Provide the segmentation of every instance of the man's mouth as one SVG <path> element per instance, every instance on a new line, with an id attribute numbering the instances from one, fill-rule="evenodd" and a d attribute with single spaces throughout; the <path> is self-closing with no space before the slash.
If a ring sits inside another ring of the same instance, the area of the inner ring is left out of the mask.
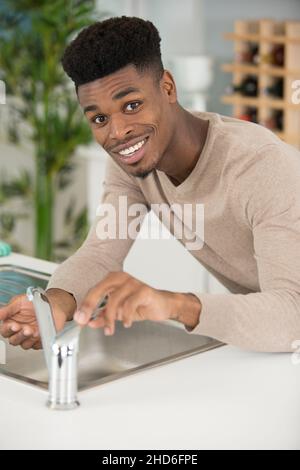
<path id="1" fill-rule="evenodd" d="M 119 156 L 122 161 L 123 162 L 127 164 L 131 164 L 136 162 L 140 160 L 144 157 L 146 144 L 149 138 L 149 136 L 138 142 L 134 145 L 122 150 L 119 152 L 117 152 Z"/>

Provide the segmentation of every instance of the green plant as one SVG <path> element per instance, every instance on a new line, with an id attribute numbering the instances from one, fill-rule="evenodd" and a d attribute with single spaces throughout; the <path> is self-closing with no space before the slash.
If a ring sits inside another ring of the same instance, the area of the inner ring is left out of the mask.
<path id="1" fill-rule="evenodd" d="M 19 177 L 12 179 L 8 181 L 6 175 L 2 173 L 0 181 L 0 205 L 2 208 L 0 212 L 0 239 L 6 240 L 12 247 L 13 251 L 21 251 L 21 247 L 17 243 L 13 237 L 13 233 L 19 220 L 26 219 L 29 217 L 29 205 L 28 203 L 32 197 L 31 189 L 32 185 L 32 178 L 28 171 L 24 170 L 20 172 Z M 21 199 L 23 203 L 22 211 L 18 211 L 15 207 L 12 207 L 15 199 Z"/>
<path id="2" fill-rule="evenodd" d="M 65 227 L 63 238 L 55 242 L 56 261 L 63 261 L 65 258 L 65 254 L 77 249 L 82 244 L 82 239 L 86 237 L 87 230 L 88 226 L 88 220 L 86 207 L 76 214 L 74 210 L 75 204 L 74 198 L 72 198 L 67 208 L 66 208 L 64 216 L 65 222 L 64 229 Z"/>
<path id="3" fill-rule="evenodd" d="M 6 130 L 11 142 L 18 143 L 20 139 L 20 131 L 26 123 L 28 136 L 34 145 L 35 171 L 35 179 L 32 193 L 35 215 L 35 255 L 40 258 L 53 259 L 55 246 L 54 239 L 53 205 L 56 192 L 65 188 L 70 183 L 70 175 L 74 167 L 73 159 L 75 150 L 79 145 L 86 144 L 91 141 L 91 133 L 80 112 L 71 83 L 63 71 L 60 60 L 64 50 L 69 42 L 81 28 L 95 21 L 95 0 L 55 0 L 49 1 L 25 0 L 2 0 L 0 8 L 0 78 L 6 83 L 7 100 L 12 118 L 6 120 Z M 79 214 L 79 219 L 83 224 L 87 221 Z M 8 187 L 1 190 L 7 193 Z M 80 227 L 79 233 L 83 233 Z"/>

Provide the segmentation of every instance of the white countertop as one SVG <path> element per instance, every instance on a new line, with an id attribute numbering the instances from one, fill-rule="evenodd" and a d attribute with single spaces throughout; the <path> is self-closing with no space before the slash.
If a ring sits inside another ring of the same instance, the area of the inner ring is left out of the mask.
<path id="1" fill-rule="evenodd" d="M 254 353 L 227 346 L 187 358 L 114 381 L 93 389 L 79 393 L 80 407 L 72 411 L 51 411 L 45 407 L 47 393 L 0 375 L 0 449 L 206 449 L 300 449 L 300 366 L 292 363 L 291 354 Z M 54 272 L 55 264 L 15 254 L 0 260 L 1 264 L 11 263 L 49 272 Z"/>

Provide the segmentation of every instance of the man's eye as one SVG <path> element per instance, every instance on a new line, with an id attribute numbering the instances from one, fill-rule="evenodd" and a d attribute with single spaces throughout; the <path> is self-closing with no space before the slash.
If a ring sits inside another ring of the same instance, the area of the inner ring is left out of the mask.
<path id="1" fill-rule="evenodd" d="M 91 123 L 99 125 L 100 124 L 104 124 L 106 120 L 106 116 L 102 115 L 97 115 L 91 119 Z M 128 111 L 133 111 L 138 108 L 141 104 L 141 102 L 140 101 L 137 101 L 129 103 L 124 107 Z M 129 108 L 130 106 L 131 108 L 131 109 Z"/>
<path id="2" fill-rule="evenodd" d="M 105 116 L 101 115 L 98 115 L 96 116 L 91 119 L 92 123 L 99 124 L 101 124 L 105 122 Z"/>
<path id="3" fill-rule="evenodd" d="M 129 106 L 133 108 L 128 110 L 134 110 L 138 108 L 138 107 L 141 103 L 138 101 L 134 102 L 132 102 L 126 105 L 126 109 L 127 111 Z"/>

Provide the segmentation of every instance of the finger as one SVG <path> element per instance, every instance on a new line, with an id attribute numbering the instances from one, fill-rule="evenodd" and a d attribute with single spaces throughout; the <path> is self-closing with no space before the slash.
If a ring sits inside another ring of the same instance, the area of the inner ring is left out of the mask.
<path id="1" fill-rule="evenodd" d="M 16 346 L 22 344 L 25 339 L 29 339 L 28 336 L 23 333 L 23 330 L 21 330 L 21 331 L 17 333 L 9 338 L 9 343 L 12 345 Z"/>
<path id="2" fill-rule="evenodd" d="M 7 321 L 0 326 L 0 333 L 3 337 L 8 338 L 13 335 L 21 329 L 21 325 L 15 322 L 11 322 Z"/>
<path id="3" fill-rule="evenodd" d="M 122 310 L 122 315 L 123 327 L 127 328 L 131 327 L 134 321 L 139 321 L 143 319 L 141 313 L 146 308 L 143 301 L 144 301 L 143 296 L 141 291 L 128 297 L 124 302 Z"/>
<path id="4" fill-rule="evenodd" d="M 82 325 L 87 324 L 93 312 L 96 308 L 100 300 L 104 295 L 109 294 L 125 282 L 129 277 L 128 273 L 118 272 L 113 272 L 108 275 L 99 283 L 88 291 L 88 293 L 81 305 L 79 309 L 75 312 L 74 317 L 75 321 Z"/>
<path id="5" fill-rule="evenodd" d="M 99 314 L 99 316 L 94 320 L 89 321 L 88 326 L 92 328 L 104 328 L 106 322 L 105 315 L 105 309 L 103 309 Z"/>
<path id="6" fill-rule="evenodd" d="M 105 318 L 97 318 L 97 320 L 94 320 L 88 323 L 88 326 L 91 328 L 95 329 L 104 328 L 106 324 L 106 322 Z"/>
<path id="7" fill-rule="evenodd" d="M 1 320 L 3 321 L 7 319 L 9 314 L 9 309 L 10 309 L 8 305 L 1 307 L 0 310 L 0 322 Z"/>
<path id="8" fill-rule="evenodd" d="M 31 349 L 36 342 L 36 339 L 34 338 L 30 338 L 25 340 L 19 345 L 23 348 L 22 349 L 26 350 Z"/>
<path id="9" fill-rule="evenodd" d="M 110 296 L 106 305 L 105 312 L 105 316 L 106 324 L 104 328 L 104 335 L 113 335 L 115 331 L 115 322 L 117 318 L 117 315 L 119 315 L 119 318 L 122 318 L 122 306 L 126 298 L 132 295 L 135 288 L 134 283 L 128 283 L 124 286 L 114 291 Z"/>
<path id="10" fill-rule="evenodd" d="M 33 336 L 37 334 L 37 328 L 32 327 L 34 326 L 25 325 L 22 329 L 24 336 L 28 337 Z"/>
<path id="11" fill-rule="evenodd" d="M 37 350 L 42 349 L 42 345 L 40 340 L 36 341 L 32 347 L 32 349 Z"/>
<path id="12" fill-rule="evenodd" d="M 33 334 L 33 337 L 40 340 L 40 333 L 38 328 L 36 328 Z"/>
<path id="13" fill-rule="evenodd" d="M 131 327 L 133 321 L 134 311 L 133 313 L 134 303 L 134 295 L 128 297 L 124 303 L 122 310 L 122 319 L 123 325 L 126 329 L 127 328 Z"/>

